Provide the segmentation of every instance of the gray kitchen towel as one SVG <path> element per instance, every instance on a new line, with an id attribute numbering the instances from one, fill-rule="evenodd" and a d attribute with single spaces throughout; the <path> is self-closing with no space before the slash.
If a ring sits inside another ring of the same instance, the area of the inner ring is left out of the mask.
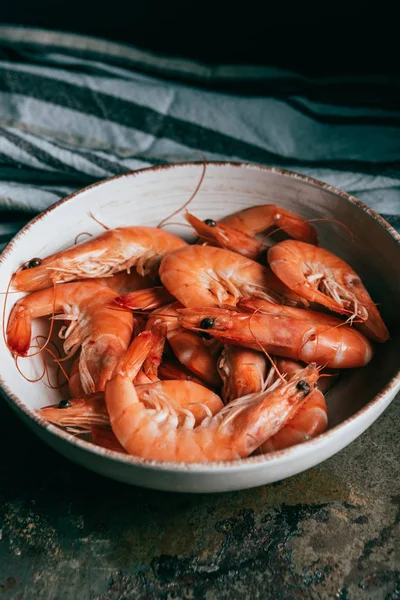
<path id="1" fill-rule="evenodd" d="M 128 45 L 78 35 L 29 28 L 2 26 L 0 30 L 0 249 L 35 214 L 75 190 L 110 176 L 152 165 L 197 160 L 199 150 L 210 160 L 237 160 L 283 167 L 321 179 L 354 195 L 384 216 L 395 228 L 400 229 L 400 110 L 399 104 L 400 78 L 378 75 L 311 79 L 295 73 L 259 66 L 210 66 L 190 61 L 153 55 Z"/>

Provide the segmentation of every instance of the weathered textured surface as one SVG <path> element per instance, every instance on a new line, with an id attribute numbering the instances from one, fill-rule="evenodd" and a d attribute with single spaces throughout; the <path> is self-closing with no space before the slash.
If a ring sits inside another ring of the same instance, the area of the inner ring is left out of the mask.
<path id="1" fill-rule="evenodd" d="M 30 434 L 4 404 L 0 402 L 0 599 L 96 599 L 100 600 L 174 598 L 230 599 L 255 598 L 300 599 L 304 598 L 369 599 L 394 599 L 400 596 L 399 503 L 400 497 L 398 435 L 400 424 L 400 403 L 395 401 L 385 413 L 363 436 L 342 452 L 317 468 L 277 484 L 242 492 L 213 495 L 182 495 L 148 491 L 108 481 L 68 462 Z"/>

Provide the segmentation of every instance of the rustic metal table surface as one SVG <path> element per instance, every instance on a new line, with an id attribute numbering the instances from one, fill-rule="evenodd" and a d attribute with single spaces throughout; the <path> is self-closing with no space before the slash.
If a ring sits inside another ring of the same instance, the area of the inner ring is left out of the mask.
<path id="1" fill-rule="evenodd" d="M 370 429 L 343 451 L 318 467 L 276 484 L 240 492 L 210 495 L 192 495 L 165 493 L 131 487 L 105 479 L 73 464 L 45 445 L 24 427 L 2 400 L 0 408 L 0 599 L 78 599 L 229 598 L 278 598 L 395 599 L 400 595 L 399 545 L 399 467 L 398 434 L 400 423 L 400 404 L 395 401 Z"/>

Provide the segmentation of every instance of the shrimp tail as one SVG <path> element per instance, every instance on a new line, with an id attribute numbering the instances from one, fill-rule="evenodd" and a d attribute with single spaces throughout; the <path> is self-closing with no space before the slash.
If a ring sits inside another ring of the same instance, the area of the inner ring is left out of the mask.
<path id="1" fill-rule="evenodd" d="M 114 370 L 125 350 L 124 346 L 119 340 L 107 335 L 104 335 L 95 341 L 90 340 L 82 345 L 82 350 L 80 355 L 79 364 L 82 388 L 87 393 L 93 393 L 97 391 L 103 391 L 106 383 L 113 374 Z"/>
<path id="2" fill-rule="evenodd" d="M 131 381 L 135 379 L 141 368 L 144 362 L 153 348 L 155 342 L 157 341 L 154 333 L 150 331 L 143 331 L 133 340 L 116 367 L 115 372 L 128 377 Z"/>
<path id="3" fill-rule="evenodd" d="M 16 304 L 12 310 L 9 320 L 6 333 L 8 347 L 12 353 L 22 357 L 27 356 L 30 347 L 32 326 L 31 324 L 32 318 L 31 310 L 25 306 Z"/>

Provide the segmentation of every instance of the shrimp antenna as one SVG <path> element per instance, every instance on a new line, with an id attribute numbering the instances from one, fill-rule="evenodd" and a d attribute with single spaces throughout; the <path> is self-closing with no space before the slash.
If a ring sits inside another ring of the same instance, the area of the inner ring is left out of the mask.
<path id="1" fill-rule="evenodd" d="M 172 225 L 176 225 L 192 229 L 192 227 L 188 224 L 177 221 L 169 221 L 163 225 L 163 227 Z M 169 218 L 168 216 L 167 219 Z M 159 227 L 158 225 L 157 227 Z M 171 216 L 172 218 L 172 215 Z"/>
<path id="2" fill-rule="evenodd" d="M 18 363 L 19 356 L 15 356 L 15 363 L 17 370 L 22 377 L 28 382 L 30 383 L 34 383 L 38 382 L 42 380 L 46 373 L 46 368 L 43 363 L 43 372 L 39 377 L 35 379 L 31 379 L 29 378 L 22 372 L 20 367 Z M 43 362 L 44 364 L 44 359 Z"/>
<path id="3" fill-rule="evenodd" d="M 110 230 L 110 227 L 107 226 L 94 216 L 92 212 L 90 210 L 89 214 L 92 219 L 106 230 Z"/>
<path id="4" fill-rule="evenodd" d="M 53 341 L 48 342 L 46 336 L 39 335 L 35 338 L 37 345 L 30 347 L 33 348 L 39 348 L 39 350 L 36 354 L 40 354 L 43 364 L 43 372 L 37 379 L 29 379 L 22 371 L 18 363 L 20 357 L 16 356 L 15 361 L 16 367 L 21 376 L 28 382 L 32 383 L 36 383 L 42 380 L 46 375 L 47 383 L 44 384 L 51 389 L 60 389 L 68 382 L 75 395 L 77 392 L 70 380 L 66 372 L 61 365 L 59 356 L 49 348 L 44 346 L 40 346 L 39 338 L 46 339 L 46 344 L 51 343 L 54 347 L 56 352 L 59 353 L 59 350 Z M 58 385 L 53 385 L 51 382 L 48 370 L 48 366 L 44 357 L 44 352 L 46 352 L 52 356 L 58 367 L 57 372 L 57 377 L 58 381 L 60 370 L 66 379 L 65 383 L 58 383 Z"/>
<path id="5" fill-rule="evenodd" d="M 81 232 L 76 236 L 74 241 L 74 245 L 77 245 L 79 237 L 83 235 L 87 235 L 90 239 L 94 235 L 88 232 Z"/>
<path id="6" fill-rule="evenodd" d="M 197 194 L 201 186 L 205 176 L 206 170 L 206 158 L 200 151 L 199 153 L 203 159 L 203 168 L 201 176 L 199 181 L 193 193 L 189 199 L 180 207 L 165 218 L 157 225 L 157 228 L 162 228 L 165 224 L 168 221 L 174 216 L 178 214 L 183 210 L 190 204 Z"/>
<path id="7" fill-rule="evenodd" d="M 61 360 L 58 358 L 56 356 L 49 348 L 45 348 L 45 351 L 50 354 L 53 358 L 53 359 L 57 364 L 60 371 L 61 371 L 69 385 L 74 395 L 75 396 L 79 396 L 78 392 L 73 384 L 65 370 L 61 364 Z M 56 389 L 58 388 L 53 388 Z"/>
<path id="8" fill-rule="evenodd" d="M 254 340 L 257 344 L 257 345 L 260 349 L 266 356 L 280 379 L 285 383 L 287 382 L 279 370 L 277 366 L 270 355 L 262 345 L 257 338 L 253 331 L 252 327 L 251 322 L 256 313 L 262 308 L 260 307 L 254 311 L 251 315 L 249 321 L 249 330 Z"/>
<path id="9" fill-rule="evenodd" d="M 322 218 L 315 218 L 307 220 L 304 222 L 309 223 L 323 221 L 325 221 L 337 224 L 344 228 L 350 236 L 351 238 L 352 243 L 354 243 L 355 239 L 355 237 L 353 233 L 350 228 L 340 221 L 335 219 L 320 217 Z"/>
<path id="10" fill-rule="evenodd" d="M 338 376 L 338 373 L 323 373 L 319 375 L 320 378 L 325 377 L 333 377 Z"/>
<path id="11" fill-rule="evenodd" d="M 345 224 L 338 220 L 328 218 L 324 218 L 320 217 L 322 218 L 316 218 L 312 219 L 304 220 L 304 223 L 309 223 L 323 221 L 331 222 L 341 226 L 342 227 L 346 230 L 349 235 L 351 239 L 351 242 L 354 243 L 355 239 L 355 237 L 353 233 L 350 228 L 345 225 Z M 270 230 L 265 236 L 268 239 L 269 236 L 285 230 L 285 227 L 281 227 Z"/>
<path id="12" fill-rule="evenodd" d="M 32 354 L 27 355 L 23 358 L 31 358 L 37 355 L 42 353 L 43 350 L 47 347 L 51 340 L 51 337 L 53 332 L 55 319 L 54 320 L 55 312 L 56 297 L 57 293 L 56 288 L 57 287 L 55 282 L 53 280 L 53 293 L 54 291 L 53 298 L 52 313 L 50 319 L 50 327 L 46 340 L 45 344 L 36 352 Z"/>
<path id="13" fill-rule="evenodd" d="M 60 365 L 58 365 L 57 373 L 57 377 L 58 385 L 52 385 L 49 374 L 47 362 L 46 362 L 42 353 L 41 357 L 45 371 L 47 382 L 45 385 L 51 389 L 59 389 L 64 386 L 66 382 L 62 383 L 59 382 L 59 375 L 61 371 L 60 369 Z M 60 351 L 56 344 L 52 341 L 50 343 L 53 347 L 55 352 L 57 355 L 57 360 L 60 360 Z M 38 348 L 41 348 L 40 344 L 39 339 L 45 339 L 46 341 L 46 336 L 41 335 L 37 335 L 35 338 Z M 49 351 L 50 353 L 50 349 L 45 348 L 44 352 Z"/>

